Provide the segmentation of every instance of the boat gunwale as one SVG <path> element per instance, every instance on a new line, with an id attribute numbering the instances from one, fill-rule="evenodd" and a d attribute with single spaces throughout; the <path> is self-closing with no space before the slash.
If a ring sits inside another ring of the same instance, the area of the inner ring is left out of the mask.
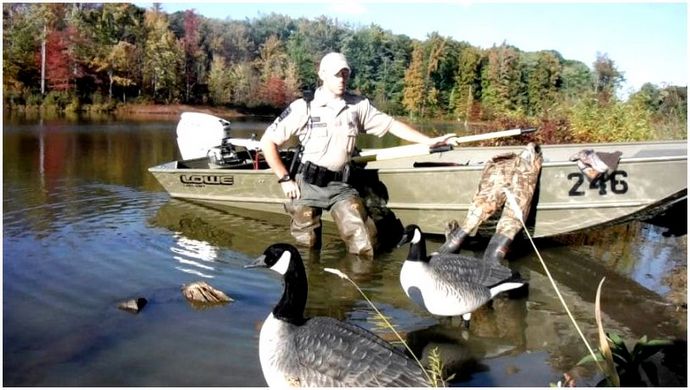
<path id="1" fill-rule="evenodd" d="M 224 172 L 250 174 L 261 174 L 272 173 L 271 168 L 259 169 L 244 169 L 222 168 L 188 168 L 166 167 L 183 160 L 174 160 L 152 167 L 148 168 L 148 171 L 154 173 L 179 172 Z M 399 168 L 389 167 L 378 168 L 374 167 L 364 169 L 375 170 L 382 173 L 432 172 L 467 171 L 482 170 L 485 164 L 483 162 L 475 164 L 434 167 L 403 167 Z M 662 162 L 687 161 L 687 156 L 676 155 L 678 156 L 640 157 L 621 158 L 618 165 L 630 163 Z M 548 168 L 571 166 L 575 165 L 573 161 L 559 160 L 561 161 L 543 161 L 542 168 Z"/>

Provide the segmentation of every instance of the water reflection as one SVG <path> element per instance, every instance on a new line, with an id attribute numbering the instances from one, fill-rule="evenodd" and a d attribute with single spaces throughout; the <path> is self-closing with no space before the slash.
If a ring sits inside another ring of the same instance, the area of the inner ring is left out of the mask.
<path id="1" fill-rule="evenodd" d="M 203 270 L 215 271 L 214 266 L 203 264 L 203 262 L 211 263 L 215 261 L 218 256 L 217 249 L 204 241 L 192 240 L 180 235 L 176 234 L 177 243 L 177 247 L 171 247 L 170 250 L 176 255 L 172 257 L 182 265 L 174 267 L 181 271 L 201 277 L 206 278 L 213 278 L 214 276 L 210 274 L 205 274 Z M 195 268 L 189 268 L 190 266 Z"/>
<path id="2" fill-rule="evenodd" d="M 91 124 L 87 126 L 76 126 L 65 123 L 46 122 L 42 124 L 22 124 L 3 129 L 3 172 L 4 178 L 16 184 L 40 188 L 39 196 L 45 196 L 52 193 L 57 188 L 66 184 L 64 179 L 103 182 L 113 184 L 126 184 L 151 190 L 160 188 L 154 178 L 144 168 L 175 158 L 178 152 L 174 136 L 174 122 L 149 124 L 145 125 L 122 122 Z M 45 199 L 40 198 L 35 201 L 39 203 Z"/>

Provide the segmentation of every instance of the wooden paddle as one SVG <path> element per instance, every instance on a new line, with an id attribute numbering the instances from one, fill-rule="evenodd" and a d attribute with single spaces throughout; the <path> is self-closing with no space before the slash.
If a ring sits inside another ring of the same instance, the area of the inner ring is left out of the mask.
<path id="1" fill-rule="evenodd" d="M 393 159 L 397 158 L 419 156 L 452 150 L 452 145 L 437 145 L 431 146 L 423 144 L 414 144 L 395 147 L 375 149 L 365 149 L 361 151 L 359 156 L 353 157 L 354 162 L 363 162 Z M 524 129 L 516 128 L 513 129 L 487 133 L 450 138 L 455 145 L 491 139 L 520 135 L 536 131 L 535 128 Z"/>

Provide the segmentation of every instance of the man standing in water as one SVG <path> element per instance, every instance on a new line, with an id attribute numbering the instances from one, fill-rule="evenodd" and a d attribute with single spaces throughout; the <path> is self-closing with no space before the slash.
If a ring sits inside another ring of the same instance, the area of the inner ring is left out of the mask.
<path id="1" fill-rule="evenodd" d="M 368 99 L 346 92 L 350 69 L 344 54 L 332 52 L 324 56 L 320 63 L 318 75 L 323 84 L 315 92 L 312 99 L 304 98 L 294 101 L 266 130 L 261 140 L 262 148 L 267 162 L 276 175 L 284 193 L 289 200 L 284 207 L 291 217 L 290 231 L 299 244 L 312 248 L 321 248 L 321 210 L 330 210 L 339 232 L 350 253 L 372 258 L 376 241 L 376 227 L 368 215 L 358 192 L 346 182 L 343 172 L 353 152 L 358 134 L 365 133 L 381 137 L 388 132 L 408 141 L 430 145 L 449 143 L 455 134 L 431 138 L 379 111 L 371 105 Z M 280 159 L 278 147 L 294 135 L 298 136 L 302 149 L 302 155 L 295 177 L 291 177 L 287 168 Z"/>

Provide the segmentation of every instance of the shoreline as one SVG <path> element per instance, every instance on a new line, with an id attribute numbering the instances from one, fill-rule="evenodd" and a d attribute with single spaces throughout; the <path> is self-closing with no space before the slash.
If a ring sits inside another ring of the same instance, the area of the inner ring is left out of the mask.
<path id="1" fill-rule="evenodd" d="M 201 105 L 171 104 L 162 105 L 158 104 L 127 104 L 118 107 L 114 112 L 117 115 L 125 114 L 125 115 L 148 116 L 178 116 L 183 112 L 197 112 L 209 114 L 225 118 L 234 118 L 245 117 L 252 114 L 248 114 L 237 109 Z"/>

